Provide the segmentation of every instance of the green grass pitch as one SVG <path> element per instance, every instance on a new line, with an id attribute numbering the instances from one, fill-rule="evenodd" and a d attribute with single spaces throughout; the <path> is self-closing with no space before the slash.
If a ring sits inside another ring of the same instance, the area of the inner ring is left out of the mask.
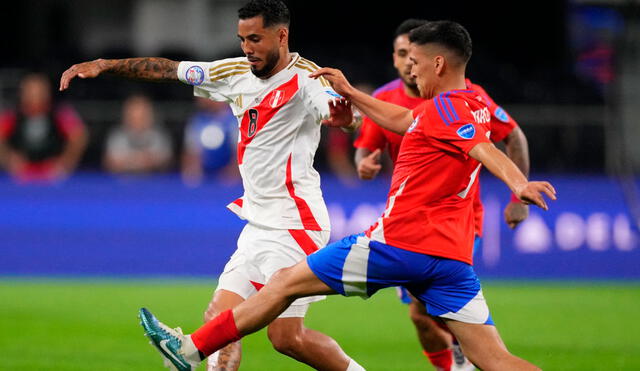
<path id="1" fill-rule="evenodd" d="M 160 355 L 147 343 L 136 318 L 138 307 L 147 306 L 162 320 L 173 326 L 181 325 L 186 332 L 191 332 L 199 325 L 203 310 L 212 292 L 213 282 L 175 280 L 22 280 L 5 278 L 0 281 L 0 370 L 162 370 Z M 484 293 L 503 338 L 512 352 L 534 362 L 546 370 L 640 370 L 640 284 L 548 282 L 498 282 L 485 282 Z M 357 298 L 332 297 L 311 307 L 306 320 L 307 326 L 320 330 L 334 337 L 348 353 L 369 370 L 431 370 L 420 350 L 404 306 L 396 299 L 394 290 L 383 290 L 367 302 Z M 241 370 L 304 370 L 308 368 L 273 351 L 263 330 L 244 339 L 244 357 Z"/>

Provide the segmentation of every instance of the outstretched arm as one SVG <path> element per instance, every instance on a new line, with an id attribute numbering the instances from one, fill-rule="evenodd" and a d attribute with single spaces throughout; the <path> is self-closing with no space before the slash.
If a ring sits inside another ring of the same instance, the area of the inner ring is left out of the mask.
<path id="1" fill-rule="evenodd" d="M 383 128 L 399 134 L 403 135 L 411 124 L 413 120 L 412 111 L 408 109 L 394 104 L 381 101 L 353 87 L 348 81 L 340 70 L 329 68 L 321 68 L 310 75 L 311 78 L 318 78 L 322 76 L 329 81 L 336 92 L 346 98 L 358 108 L 361 112 Z"/>
<path id="2" fill-rule="evenodd" d="M 544 192 L 552 201 L 556 199 L 556 191 L 550 183 L 546 182 L 529 182 L 525 176 L 505 154 L 490 143 L 479 143 L 469 151 L 469 155 L 483 164 L 490 172 L 503 181 L 522 202 L 526 204 L 532 203 L 547 211 L 548 207 L 542 195 Z"/>
<path id="3" fill-rule="evenodd" d="M 76 77 L 83 78 L 94 78 L 104 73 L 111 74 L 131 79 L 151 81 L 178 81 L 177 71 L 179 62 L 164 58 L 150 57 L 144 57 L 142 58 L 116 59 L 112 60 L 104 59 L 99 59 L 74 65 L 65 71 L 61 77 L 59 91 L 67 90 L 72 79 Z"/>

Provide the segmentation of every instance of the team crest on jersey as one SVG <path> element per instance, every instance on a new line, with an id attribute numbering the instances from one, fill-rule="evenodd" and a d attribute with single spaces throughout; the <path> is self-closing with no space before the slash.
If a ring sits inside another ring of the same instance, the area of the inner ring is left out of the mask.
<path id="1" fill-rule="evenodd" d="M 506 112 L 501 107 L 497 107 L 494 113 L 494 114 L 500 121 L 505 122 L 505 123 L 509 121 L 509 118 Z"/>
<path id="2" fill-rule="evenodd" d="M 199 66 L 192 66 L 186 71 L 185 78 L 187 82 L 191 85 L 196 86 L 200 85 L 203 83 L 205 74 L 203 69 Z"/>
<path id="3" fill-rule="evenodd" d="M 407 133 L 409 133 L 413 131 L 416 127 L 419 121 L 420 117 L 421 116 L 417 116 L 407 130 Z"/>
<path id="4" fill-rule="evenodd" d="M 273 108 L 275 108 L 279 106 L 283 101 L 285 97 L 285 91 L 281 90 L 274 90 L 271 97 L 269 101 L 269 105 Z"/>
<path id="5" fill-rule="evenodd" d="M 254 109 L 250 109 L 248 112 L 249 116 L 249 122 L 247 130 L 247 136 L 252 138 L 255 134 L 257 130 L 258 118 L 259 114 L 258 110 Z"/>
<path id="6" fill-rule="evenodd" d="M 473 124 L 467 124 L 461 127 L 456 131 L 457 135 L 464 139 L 472 139 L 475 135 L 476 130 Z"/>

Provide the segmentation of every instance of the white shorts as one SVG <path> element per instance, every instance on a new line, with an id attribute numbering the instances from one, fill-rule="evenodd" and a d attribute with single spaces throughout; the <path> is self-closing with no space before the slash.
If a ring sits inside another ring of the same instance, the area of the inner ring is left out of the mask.
<path id="1" fill-rule="evenodd" d="M 310 254 L 328 243 L 330 231 L 289 230 L 272 229 L 249 223 L 244 228 L 239 236 L 237 249 L 225 266 L 224 270 L 220 277 L 216 291 L 224 289 L 235 293 L 246 299 L 257 292 L 271 277 L 274 273 L 283 268 L 292 266 L 305 259 Z M 326 296 L 314 296 L 295 300 L 288 309 L 281 314 L 278 318 L 299 317 L 304 317 L 309 303 L 321 300 Z"/>

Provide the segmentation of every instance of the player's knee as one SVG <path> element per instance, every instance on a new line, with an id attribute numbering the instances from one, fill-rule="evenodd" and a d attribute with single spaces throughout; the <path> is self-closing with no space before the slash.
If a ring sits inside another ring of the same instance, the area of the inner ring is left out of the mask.
<path id="1" fill-rule="evenodd" d="M 292 331 L 290 329 L 286 330 L 276 327 L 269 327 L 268 332 L 268 337 L 274 349 L 283 354 L 290 356 L 297 354 L 303 346 L 303 341 L 302 330 Z"/>

